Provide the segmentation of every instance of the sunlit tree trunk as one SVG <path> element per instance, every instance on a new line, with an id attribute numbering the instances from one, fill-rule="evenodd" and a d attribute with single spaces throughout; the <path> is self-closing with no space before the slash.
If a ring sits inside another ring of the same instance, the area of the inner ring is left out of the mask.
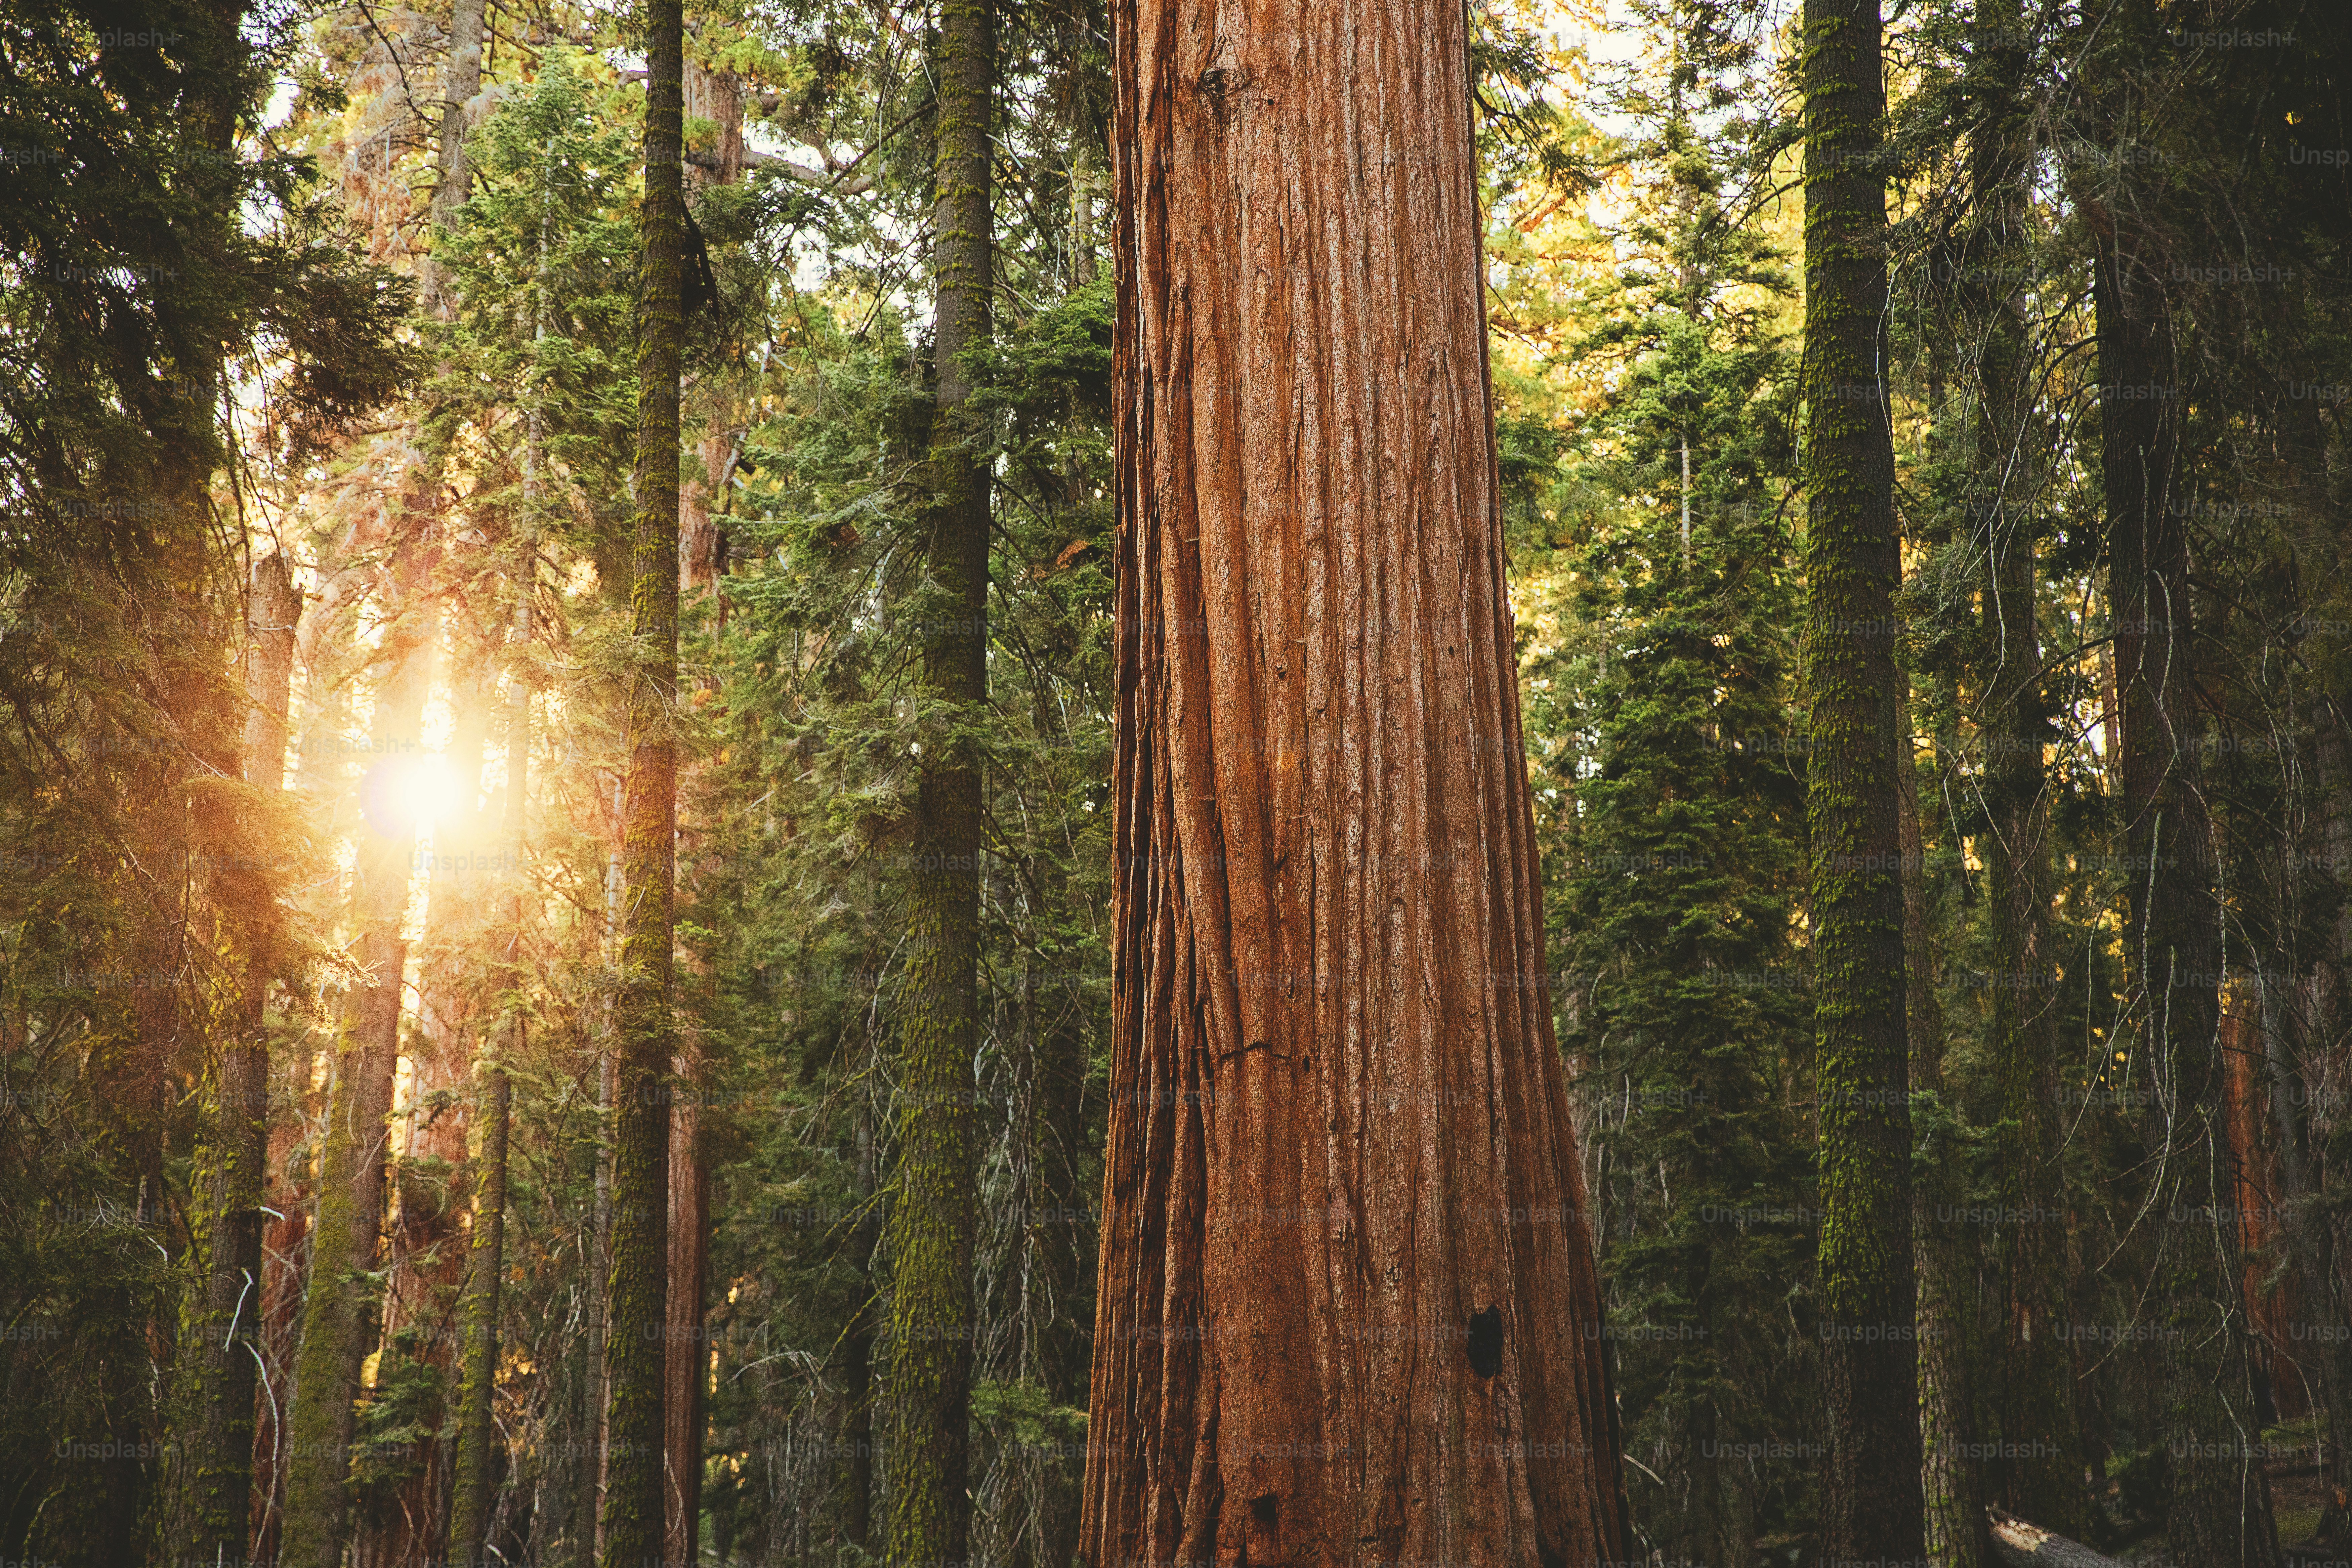
<path id="1" fill-rule="evenodd" d="M 641 1568 L 665 1562 L 664 1468 L 668 1192 L 677 763 L 677 579 L 682 273 L 685 231 L 682 179 L 683 19 L 680 0 L 648 0 L 645 14 L 647 70 L 637 369 L 636 528 L 631 591 L 635 647 L 627 695 L 628 790 L 624 834 L 622 973 L 616 1003 L 613 1216 L 607 1333 L 607 1482 L 604 1503 L 605 1564 Z"/>
<path id="2" fill-rule="evenodd" d="M 205 1271 L 194 1314 L 198 1331 L 183 1352 L 195 1363 L 199 1405 L 185 1458 L 191 1485 L 184 1536 L 192 1561 L 245 1562 L 254 1475 L 257 1373 L 262 1339 L 263 1208 L 269 1127 L 269 1058 L 266 1013 L 273 960 L 270 911 L 252 909 L 239 944 L 243 963 L 236 1037 L 224 1044 L 207 1108 L 212 1128 L 205 1208 Z M 247 604 L 247 637 L 242 668 L 249 706 L 244 733 L 244 781 L 267 802 L 282 795 L 291 663 L 301 601 L 281 553 L 255 563 Z"/>
<path id="3" fill-rule="evenodd" d="M 1358 1 L 1208 18 L 1164 0 L 1114 5 L 1119 656 L 1112 1066 L 1081 1557 L 1089 1563 L 1575 1564 L 1624 1557 L 1618 1447 L 1596 1326 L 1602 1311 L 1547 979 L 1489 401 L 1465 16 L 1458 5 Z"/>
<path id="4" fill-rule="evenodd" d="M 447 1556 L 458 1568 L 484 1562 L 483 1545 L 494 1503 L 491 1486 L 496 1430 L 494 1413 L 499 1351 L 512 1088 L 509 1066 L 522 1046 L 526 975 L 521 961 L 529 886 L 525 869 L 531 731 L 530 656 L 534 543 L 525 542 L 516 579 L 518 593 L 505 727 L 506 797 L 502 826 L 503 874 L 509 891 L 496 1040 L 477 1061 L 478 1152 L 475 1159 L 473 1224 L 457 1336 L 460 1371 Z"/>
<path id="5" fill-rule="evenodd" d="M 1806 178 L 1805 453 L 1810 826 L 1822 1225 L 1818 1260 L 1821 1352 L 1829 1449 L 1821 1479 L 1822 1551 L 1828 1561 L 1914 1562 L 1923 1552 L 1902 900 L 1895 766 L 1901 683 L 1894 661 L 1893 592 L 1899 579 L 1883 331 L 1887 294 L 1881 29 L 1877 0 L 1805 0 L 1801 25 Z"/>
<path id="6" fill-rule="evenodd" d="M 345 993 L 321 1147 L 318 1198 L 289 1434 L 289 1461 L 282 1557 L 289 1568 L 337 1568 L 349 1526 L 349 1472 L 362 1364 L 376 1338 L 379 1303 L 368 1276 L 376 1267 L 406 947 L 402 932 L 415 839 L 402 797 L 404 771 L 418 755 L 436 622 L 425 599 L 432 544 L 421 506 L 415 505 L 384 584 L 387 618 L 371 729 L 372 770 L 362 788 L 371 805 L 359 833 L 352 958 L 361 973 Z"/>

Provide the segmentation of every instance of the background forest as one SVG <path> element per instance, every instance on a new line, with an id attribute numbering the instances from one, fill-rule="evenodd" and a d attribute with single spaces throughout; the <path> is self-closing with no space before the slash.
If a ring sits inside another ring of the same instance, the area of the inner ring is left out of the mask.
<path id="1" fill-rule="evenodd" d="M 644 41 L 622 12 L 546 1 L 7 0 L 0 5 L 0 1560 L 90 1564 L 595 1561 L 607 1442 Z M 2181 1457 L 2168 1450 L 2164 1345 L 2243 1337 L 2255 1419 L 2233 1458 L 2281 1541 L 2352 1541 L 2352 12 L 2329 0 L 1917 0 L 1890 20 L 1886 323 L 1903 536 L 1906 932 L 1925 1447 L 1931 1558 L 1982 1568 L 1985 1502 L 2109 1550 L 2148 1542 Z M 895 0 L 743 0 L 688 12 L 676 1018 L 667 1320 L 657 1336 L 677 1386 L 660 1459 L 695 1562 L 856 1564 L 882 1555 L 896 1277 L 930 1217 L 895 1206 L 913 1089 L 906 955 L 917 880 L 934 854 L 910 826 L 927 744 L 983 756 L 971 1555 L 1066 1568 L 1078 1533 L 1111 1006 L 1111 41 L 1098 0 L 998 0 L 988 117 L 994 247 L 990 330 L 936 354 L 940 18 Z M 1630 1552 L 1647 1562 L 1796 1563 L 1816 1527 L 1818 1234 L 1802 680 L 1801 173 L 1790 17 L 1751 0 L 1472 7 L 1491 353 L 1549 942 L 1626 1460 Z M 971 448 L 988 500 L 985 724 L 946 719 L 922 677 L 927 639 L 961 611 L 929 569 L 941 358 L 969 378 Z M 2168 773 L 2199 826 L 2150 843 L 2129 821 L 2118 651 L 2158 653 L 2190 694 Z M 2186 603 L 2152 608 L 2114 590 L 2116 463 L 2151 421 L 2171 434 L 2148 549 L 2180 561 Z M 2210 963 L 2145 983 L 2126 949 L 2135 889 L 2215 899 Z M 2217 1007 L 2222 1115 L 2190 1126 L 2150 1009 Z M 2223 1259 L 2221 1300 L 2196 1295 L 2182 1244 Z"/>

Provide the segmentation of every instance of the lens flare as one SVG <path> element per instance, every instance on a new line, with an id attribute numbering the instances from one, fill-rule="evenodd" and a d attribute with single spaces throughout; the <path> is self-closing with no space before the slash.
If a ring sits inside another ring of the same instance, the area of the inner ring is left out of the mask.
<path id="1" fill-rule="evenodd" d="M 386 760 L 371 770 L 362 784 L 362 813 L 369 824 L 383 835 L 393 836 L 428 831 L 435 821 L 456 812 L 461 801 L 458 783 L 446 758 L 436 753 Z"/>

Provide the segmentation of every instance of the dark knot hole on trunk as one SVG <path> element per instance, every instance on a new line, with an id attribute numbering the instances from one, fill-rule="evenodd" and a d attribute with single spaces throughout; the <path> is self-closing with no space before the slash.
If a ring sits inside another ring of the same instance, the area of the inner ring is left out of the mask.
<path id="1" fill-rule="evenodd" d="M 1250 1515 L 1243 1555 L 1245 1568 L 1280 1568 L 1284 1561 L 1280 1538 L 1278 1494 L 1269 1493 L 1253 1498 L 1247 1502 Z"/>
<path id="2" fill-rule="evenodd" d="M 1467 1325 L 1466 1349 L 1472 1370 L 1481 1379 L 1493 1378 L 1500 1370 L 1504 1340 L 1503 1319 L 1498 1308 L 1489 1307 L 1470 1315 Z"/>

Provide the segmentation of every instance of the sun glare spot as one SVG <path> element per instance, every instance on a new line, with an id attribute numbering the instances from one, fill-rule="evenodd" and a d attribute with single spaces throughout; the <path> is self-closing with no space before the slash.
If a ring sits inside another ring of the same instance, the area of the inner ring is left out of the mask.
<path id="1" fill-rule="evenodd" d="M 363 789 L 364 815 L 378 832 L 389 835 L 429 833 L 434 822 L 453 813 L 460 805 L 459 790 L 455 773 L 443 755 L 428 753 L 386 760 L 371 772 Z"/>

